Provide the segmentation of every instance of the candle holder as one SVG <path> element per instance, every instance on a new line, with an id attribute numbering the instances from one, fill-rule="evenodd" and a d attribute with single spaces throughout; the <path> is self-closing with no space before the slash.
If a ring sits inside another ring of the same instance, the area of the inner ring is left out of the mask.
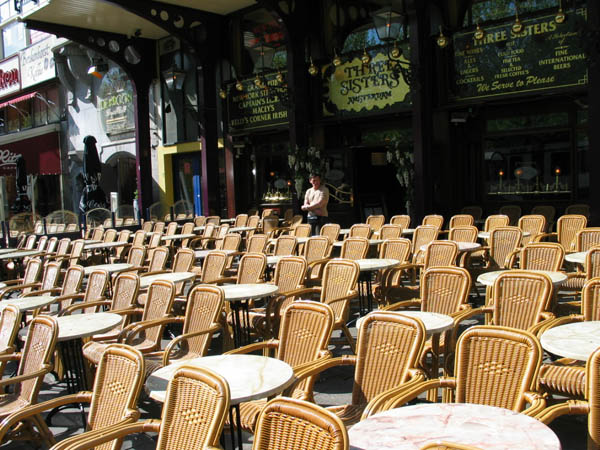
<path id="1" fill-rule="evenodd" d="M 554 172 L 555 174 L 555 191 L 560 191 L 559 178 L 561 171 L 559 167 L 557 167 Z"/>
<path id="2" fill-rule="evenodd" d="M 503 177 L 504 173 L 503 170 L 500 170 L 498 174 L 499 176 L 499 184 L 498 191 L 501 192 L 503 187 Z"/>
<path id="3" fill-rule="evenodd" d="M 516 192 L 521 192 L 520 179 L 523 174 L 523 170 L 520 168 L 515 170 L 516 186 Z"/>

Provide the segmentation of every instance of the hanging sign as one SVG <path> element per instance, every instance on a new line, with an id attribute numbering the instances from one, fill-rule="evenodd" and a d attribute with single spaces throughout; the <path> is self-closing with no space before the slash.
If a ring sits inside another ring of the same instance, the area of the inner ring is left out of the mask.
<path id="1" fill-rule="evenodd" d="M 375 53 L 368 65 L 363 63 L 359 55 L 337 67 L 332 64 L 326 65 L 322 70 L 324 86 L 323 112 L 324 116 L 381 112 L 396 107 L 411 108 L 410 88 L 398 71 L 392 70 L 396 63 L 393 59 L 389 59 L 386 53 Z M 398 60 L 409 63 L 403 54 Z"/>
<path id="2" fill-rule="evenodd" d="M 277 73 L 269 73 L 262 76 L 266 87 L 256 87 L 255 78 L 251 78 L 241 81 L 243 87 L 242 91 L 237 90 L 235 84 L 227 85 L 227 100 L 228 124 L 230 132 L 273 127 L 288 124 L 288 111 L 287 100 L 288 92 L 285 77 L 286 72 L 282 72 L 284 79 L 283 83 L 276 79 Z"/>
<path id="3" fill-rule="evenodd" d="M 56 77 L 54 55 L 51 49 L 62 42 L 67 41 L 64 39 L 59 39 L 52 35 L 50 37 L 34 44 L 20 52 L 22 83 L 22 89 L 32 86 Z"/>
<path id="4" fill-rule="evenodd" d="M 99 96 L 98 108 L 102 124 L 105 131 L 108 135 L 117 134 L 130 131 L 135 129 L 134 120 L 133 88 L 131 82 L 123 71 L 118 67 L 112 67 L 103 77 L 101 82 Z"/>
<path id="5" fill-rule="evenodd" d="M 588 78 L 587 65 L 587 56 L 583 49 L 580 31 L 585 25 L 587 12 L 585 8 L 567 11 L 567 20 L 560 24 L 555 22 L 555 15 L 544 16 L 522 21 L 522 31 L 516 34 L 513 29 L 514 21 L 486 29 L 483 39 L 474 39 L 474 32 L 454 34 L 455 64 L 454 97 L 459 100 L 525 93 L 586 85 Z"/>
<path id="6" fill-rule="evenodd" d="M 21 77 L 20 72 L 19 57 L 17 56 L 0 62 L 0 97 L 1 97 L 20 91 L 21 87 Z"/>

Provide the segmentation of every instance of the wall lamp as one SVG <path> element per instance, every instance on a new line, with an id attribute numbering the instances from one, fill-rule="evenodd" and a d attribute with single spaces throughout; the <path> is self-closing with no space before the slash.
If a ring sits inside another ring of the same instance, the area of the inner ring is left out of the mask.
<path id="1" fill-rule="evenodd" d="M 175 66 L 170 67 L 172 68 L 166 70 L 162 72 L 162 74 L 168 90 L 182 90 L 185 79 L 186 73 Z"/>
<path id="2" fill-rule="evenodd" d="M 88 75 L 90 75 L 94 76 L 99 79 L 102 79 L 104 74 L 108 72 L 109 67 L 107 63 L 100 59 L 94 59 L 93 63 L 88 69 Z"/>

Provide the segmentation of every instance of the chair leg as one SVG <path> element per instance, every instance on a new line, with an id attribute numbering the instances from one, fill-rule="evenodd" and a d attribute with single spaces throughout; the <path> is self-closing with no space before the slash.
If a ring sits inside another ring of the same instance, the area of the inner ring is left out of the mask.
<path id="1" fill-rule="evenodd" d="M 356 354 L 356 344 L 349 330 L 346 325 L 347 324 L 341 324 L 341 329 L 349 344 L 352 351 L 352 353 Z"/>

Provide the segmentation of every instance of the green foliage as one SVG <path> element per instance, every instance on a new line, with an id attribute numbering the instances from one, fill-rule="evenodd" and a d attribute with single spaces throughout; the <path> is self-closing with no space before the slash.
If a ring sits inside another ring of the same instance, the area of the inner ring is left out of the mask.
<path id="1" fill-rule="evenodd" d="M 288 154 L 288 165 L 294 176 L 298 198 L 301 197 L 304 180 L 308 180 L 311 173 L 319 173 L 323 179 L 327 169 L 325 160 L 322 156 L 322 151 L 313 146 L 302 147 L 296 146 L 294 149 L 290 147 Z"/>

